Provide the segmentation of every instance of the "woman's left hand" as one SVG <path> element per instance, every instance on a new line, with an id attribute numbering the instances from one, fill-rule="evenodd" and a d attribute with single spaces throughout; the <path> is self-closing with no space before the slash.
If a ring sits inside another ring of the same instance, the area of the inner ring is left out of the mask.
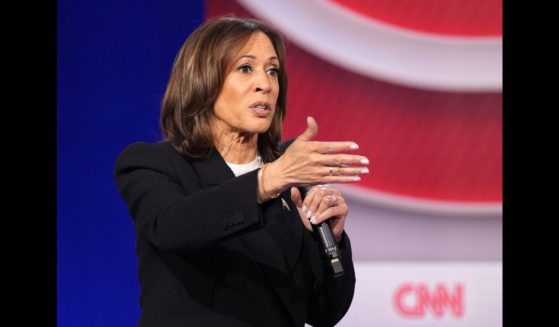
<path id="1" fill-rule="evenodd" d="M 342 233 L 344 229 L 345 222 L 349 209 L 340 191 L 328 185 L 319 185 L 311 188 L 308 192 L 304 200 L 301 197 L 299 190 L 295 187 L 291 187 L 291 197 L 297 207 L 302 220 L 307 230 L 312 231 L 311 224 L 318 224 L 329 219 L 330 227 L 336 243 L 340 243 Z"/>

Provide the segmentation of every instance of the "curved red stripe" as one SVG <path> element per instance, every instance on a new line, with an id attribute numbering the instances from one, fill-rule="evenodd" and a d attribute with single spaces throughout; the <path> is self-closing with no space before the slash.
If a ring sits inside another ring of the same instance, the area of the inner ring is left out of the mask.
<path id="1" fill-rule="evenodd" d="M 287 63 L 289 74 L 288 112 L 284 127 L 284 140 L 296 137 L 306 128 L 306 116 L 311 115 L 317 119 L 319 126 L 318 140 L 354 140 L 361 146 L 359 152 L 371 158 L 370 174 L 362 179 L 360 186 L 395 194 L 430 199 L 469 202 L 498 202 L 502 200 L 502 93 L 469 93 L 430 91 L 416 89 L 393 84 L 356 74 L 331 64 L 307 52 L 294 44 L 289 42 Z M 235 2 L 219 0 L 207 0 L 208 16 L 235 13 L 240 16 L 250 16 L 249 12 Z M 229 6 L 221 9 L 221 4 Z"/>
<path id="2" fill-rule="evenodd" d="M 419 31 L 440 34 L 466 36 L 502 36 L 502 1 L 496 0 L 373 0 L 369 1 L 355 0 L 329 0 L 333 3 L 337 4 L 366 17 L 370 17 L 384 22 Z"/>

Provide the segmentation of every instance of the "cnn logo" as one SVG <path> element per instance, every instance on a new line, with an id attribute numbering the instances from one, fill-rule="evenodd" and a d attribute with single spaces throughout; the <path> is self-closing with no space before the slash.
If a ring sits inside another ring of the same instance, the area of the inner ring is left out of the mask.
<path id="1" fill-rule="evenodd" d="M 425 283 L 405 283 L 396 289 L 393 299 L 395 309 L 398 314 L 406 318 L 423 318 L 430 310 L 434 317 L 438 318 L 442 318 L 445 312 L 450 312 L 456 318 L 461 318 L 464 314 L 464 285 L 460 283 L 455 284 L 453 288 L 448 287 L 441 283 L 437 284 L 431 291 Z"/>

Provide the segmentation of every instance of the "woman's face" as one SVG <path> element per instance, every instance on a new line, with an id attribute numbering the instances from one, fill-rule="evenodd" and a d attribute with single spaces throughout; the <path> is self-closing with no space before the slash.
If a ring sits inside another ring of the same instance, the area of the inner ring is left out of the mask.
<path id="1" fill-rule="evenodd" d="M 232 67 L 226 76 L 220 93 L 214 105 L 215 125 L 222 132 L 263 133 L 268 130 L 274 116 L 279 89 L 278 73 L 280 63 L 272 43 L 268 37 L 262 32 L 255 32 L 233 59 Z"/>

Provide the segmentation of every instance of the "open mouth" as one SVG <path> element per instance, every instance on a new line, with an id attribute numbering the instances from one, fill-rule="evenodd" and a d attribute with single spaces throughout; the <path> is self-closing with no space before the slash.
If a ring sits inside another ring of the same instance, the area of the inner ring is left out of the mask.
<path id="1" fill-rule="evenodd" d="M 270 106 L 266 103 L 258 103 L 251 106 L 251 107 L 256 109 L 263 110 L 270 110 Z"/>
<path id="2" fill-rule="evenodd" d="M 271 112 L 271 106 L 269 103 L 263 102 L 258 102 L 256 103 L 255 103 L 250 107 L 255 114 L 259 117 L 263 118 L 268 117 Z"/>

